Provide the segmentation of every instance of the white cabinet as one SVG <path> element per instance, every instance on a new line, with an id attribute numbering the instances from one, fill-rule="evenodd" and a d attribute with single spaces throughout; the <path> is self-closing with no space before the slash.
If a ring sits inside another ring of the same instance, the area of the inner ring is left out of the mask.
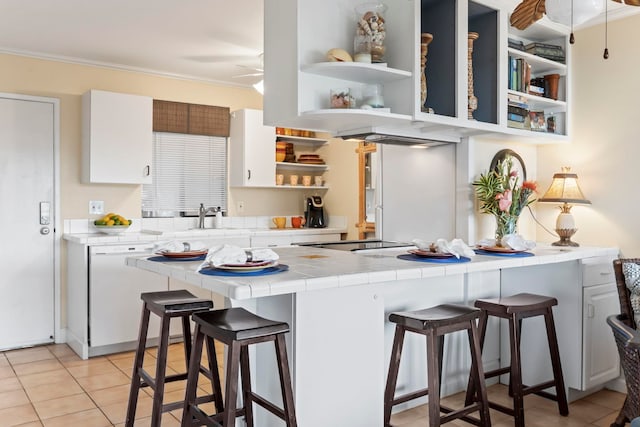
<path id="1" fill-rule="evenodd" d="M 515 34 L 509 28 L 508 18 L 514 4 L 484 0 L 386 1 L 385 21 L 388 33 L 384 64 L 368 64 L 352 62 L 327 62 L 326 52 L 333 48 L 343 48 L 351 53 L 355 31 L 355 7 L 363 0 L 328 0 L 321 2 L 309 0 L 274 0 L 265 3 L 265 85 L 270 90 L 264 100 L 265 124 L 328 131 L 339 137 L 369 133 L 389 133 L 458 143 L 467 135 L 506 134 L 530 137 L 530 141 L 566 140 L 565 118 L 567 93 L 563 86 L 563 99 L 556 102 L 543 98 L 533 107 L 547 114 L 558 114 L 557 132 L 553 134 L 513 129 L 507 126 L 508 70 L 508 38 Z M 336 109 L 329 106 L 331 89 L 348 88 L 359 104 L 367 85 L 381 84 L 385 109 Z M 560 40 L 566 46 L 567 29 L 560 26 L 535 23 L 523 37 L 532 42 L 553 42 Z M 478 99 L 478 108 L 468 120 L 468 71 L 467 32 L 477 32 L 480 36 L 474 43 L 472 59 L 475 95 Z M 426 67 L 427 99 L 423 107 L 420 97 L 421 76 L 420 49 L 420 33 L 431 33 L 434 39 L 428 47 Z M 551 70 L 537 65 L 535 76 L 558 71 L 563 77 L 568 75 L 567 68 L 559 65 Z"/>
<path id="2" fill-rule="evenodd" d="M 82 181 L 86 183 L 143 184 L 151 182 L 153 105 L 151 97 L 109 92 L 96 90 L 91 90 L 82 95 Z"/>
<path id="3" fill-rule="evenodd" d="M 583 327 L 583 360 L 582 389 L 587 390 L 601 384 L 618 377 L 620 369 L 618 351 L 610 328 L 605 321 L 607 317 L 620 311 L 619 300 L 611 261 L 602 263 L 583 264 Z"/>
<path id="4" fill-rule="evenodd" d="M 242 109 L 231 113 L 230 128 L 230 144 L 229 148 L 230 158 L 230 186 L 235 187 L 239 186 L 250 187 L 274 187 L 276 170 L 275 163 L 275 128 L 263 125 L 263 114 L 262 110 Z"/>

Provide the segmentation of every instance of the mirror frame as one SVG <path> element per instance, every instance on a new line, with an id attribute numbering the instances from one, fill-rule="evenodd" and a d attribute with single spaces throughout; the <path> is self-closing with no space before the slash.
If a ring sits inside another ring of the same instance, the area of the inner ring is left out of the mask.
<path id="1" fill-rule="evenodd" d="M 366 222 L 366 190 L 365 186 L 366 178 L 365 179 L 366 154 L 376 152 L 377 148 L 375 143 L 359 142 L 356 151 L 358 155 L 358 191 L 359 195 L 358 204 L 358 220 L 356 227 L 358 230 L 358 235 L 361 240 L 366 238 L 368 233 L 375 233 L 376 229 L 375 222 Z"/>

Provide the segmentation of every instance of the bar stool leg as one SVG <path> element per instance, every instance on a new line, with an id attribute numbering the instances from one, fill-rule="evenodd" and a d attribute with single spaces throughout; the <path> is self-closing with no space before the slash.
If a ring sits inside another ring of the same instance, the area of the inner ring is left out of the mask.
<path id="1" fill-rule="evenodd" d="M 200 361 L 204 339 L 204 335 L 200 329 L 200 327 L 197 323 L 194 332 L 195 337 L 192 350 L 192 356 L 189 361 L 188 373 L 183 410 L 183 415 L 181 425 L 181 427 L 189 427 L 192 425 L 193 415 L 190 414 L 191 407 L 196 401 L 196 391 L 198 380 L 198 375 L 200 367 Z"/>
<path id="2" fill-rule="evenodd" d="M 276 354 L 279 370 L 279 376 L 283 399 L 283 403 L 285 415 L 286 427 L 297 427 L 294 402 L 292 390 L 292 384 L 288 361 L 287 355 L 285 338 L 283 334 L 277 334 L 275 342 Z"/>
<path id="3" fill-rule="evenodd" d="M 567 416 L 569 412 L 566 394 L 564 384 L 557 338 L 551 306 L 550 306 L 544 316 L 546 325 L 548 341 L 554 377 L 555 383 L 557 403 L 558 403 L 559 413 L 564 416 Z"/>
<path id="4" fill-rule="evenodd" d="M 471 352 L 472 361 L 471 364 L 471 373 L 470 377 L 475 381 L 477 393 L 477 400 L 480 406 L 479 410 L 481 423 L 482 426 L 491 426 L 486 385 L 484 375 L 484 369 L 482 363 L 482 352 L 480 342 L 478 335 L 478 330 L 474 321 L 470 321 L 471 326 L 468 331 L 468 335 Z"/>
<path id="5" fill-rule="evenodd" d="M 166 316 L 162 316 L 159 341 L 157 355 L 154 397 L 153 402 L 151 426 L 160 426 L 162 410 L 166 372 L 166 367 L 168 347 L 169 335 L 170 317 Z"/>
<path id="6" fill-rule="evenodd" d="M 254 427 L 253 418 L 253 401 L 251 393 L 251 381 L 249 361 L 248 348 L 247 346 L 242 346 L 240 350 L 240 366 L 242 385 L 243 404 L 245 415 L 245 419 L 247 427 Z"/>
<path id="7" fill-rule="evenodd" d="M 139 393 L 141 379 L 139 373 L 142 368 L 143 364 L 144 353 L 146 348 L 146 340 L 149 322 L 150 312 L 147 308 L 145 303 L 143 303 L 142 310 L 139 332 L 138 346 L 136 352 L 132 375 L 128 406 L 125 424 L 126 427 L 133 427 L 137 405 L 137 401 Z"/>
<path id="8" fill-rule="evenodd" d="M 217 359 L 214 340 L 210 337 L 205 337 L 207 348 L 207 354 L 209 366 L 211 384 L 214 395 L 214 404 L 216 409 L 216 413 L 220 413 L 223 412 L 224 405 L 223 407 L 221 384 L 220 375 L 217 364 Z"/>
<path id="9" fill-rule="evenodd" d="M 437 358 L 439 353 L 439 340 L 432 329 L 427 335 L 427 360 L 428 390 L 429 426 L 432 427 L 440 427 L 440 381 L 439 362 Z"/>
<path id="10" fill-rule="evenodd" d="M 238 379 L 240 358 L 241 344 L 234 340 L 229 346 L 228 350 L 225 392 L 226 390 L 224 405 L 225 409 L 223 419 L 223 426 L 234 426 L 237 400 L 238 386 Z"/>
<path id="11" fill-rule="evenodd" d="M 518 318 L 515 313 L 509 321 L 510 341 L 510 362 L 511 366 L 510 377 L 510 383 L 513 383 L 513 399 L 515 427 L 524 427 L 524 412 L 522 386 L 521 364 L 519 343 L 520 341 L 519 333 Z"/>
<path id="12" fill-rule="evenodd" d="M 405 332 L 404 328 L 396 325 L 392 348 L 389 368 L 384 398 L 384 427 L 390 427 L 390 421 L 397 380 Z"/>
<path id="13" fill-rule="evenodd" d="M 185 357 L 185 367 L 188 373 L 188 367 L 190 362 L 190 358 L 192 345 L 192 340 L 189 317 L 183 315 L 182 320 L 183 341 L 183 345 Z"/>
<path id="14" fill-rule="evenodd" d="M 480 350 L 481 354 L 483 349 L 486 335 L 486 331 L 488 322 L 488 315 L 486 311 L 481 311 L 479 319 L 477 329 L 479 337 L 479 342 Z M 476 392 L 476 386 L 473 381 L 473 377 L 470 376 L 465 399 L 465 406 L 468 406 L 473 403 Z M 481 381 L 484 383 L 484 374 Z"/>

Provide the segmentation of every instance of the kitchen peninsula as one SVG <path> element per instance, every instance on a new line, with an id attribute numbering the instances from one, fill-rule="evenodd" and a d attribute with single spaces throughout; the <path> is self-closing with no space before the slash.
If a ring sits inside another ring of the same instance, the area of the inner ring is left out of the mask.
<path id="1" fill-rule="evenodd" d="M 206 275 L 196 271 L 199 262 L 155 262 L 143 257 L 127 257 L 127 265 L 179 280 L 197 288 L 204 288 L 224 296 L 228 305 L 244 307 L 262 316 L 289 322 L 292 331 L 287 337 L 292 369 L 298 423 L 307 427 L 323 426 L 368 427 L 382 425 L 384 384 L 394 328 L 386 319 L 391 311 L 410 310 L 451 302 L 472 304 L 475 299 L 531 292 L 555 296 L 559 303 L 554 312 L 564 374 L 570 397 L 595 389 L 619 375 L 615 347 L 591 342 L 609 336 L 596 330 L 600 325 L 583 317 L 583 307 L 592 303 L 588 289 L 601 289 L 607 300 L 603 310 L 595 310 L 597 320 L 616 310 L 617 298 L 611 262 L 619 253 L 615 248 L 572 248 L 540 247 L 534 250 L 534 256 L 516 257 L 478 255 L 469 262 L 444 264 L 401 260 L 397 256 L 406 253 L 406 248 L 365 251 L 355 253 L 308 247 L 274 248 L 280 257 L 280 263 L 289 266 L 289 271 L 271 275 L 226 277 Z M 533 320 L 523 322 L 523 349 L 524 381 L 528 383 L 550 376 L 550 368 L 542 361 L 546 359 L 540 325 Z M 465 389 L 468 371 L 468 352 L 463 349 L 465 337 L 456 335 L 444 344 L 443 393 L 448 394 Z M 423 340 L 408 336 L 398 379 L 398 388 L 410 391 L 426 384 Z M 257 348 L 256 389 L 260 392 L 278 397 L 277 384 L 269 383 L 273 375 L 260 375 L 261 369 L 274 370 L 273 349 Z M 494 369 L 509 355 L 500 346 L 500 327 L 495 322 L 489 328 L 484 354 L 485 368 Z M 583 335 L 592 337 L 583 344 Z M 260 425 L 270 425 L 265 419 Z"/>

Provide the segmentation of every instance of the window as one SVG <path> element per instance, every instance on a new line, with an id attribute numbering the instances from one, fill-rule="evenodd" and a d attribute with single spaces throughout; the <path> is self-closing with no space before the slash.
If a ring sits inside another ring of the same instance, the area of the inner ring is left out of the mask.
<path id="1" fill-rule="evenodd" d="M 153 151 L 152 184 L 143 185 L 142 196 L 142 206 L 143 216 L 178 216 L 182 213 L 189 215 L 196 215 L 201 202 L 207 207 L 219 206 L 223 211 L 227 211 L 227 138 L 210 136 L 158 132 L 154 132 Z"/>

